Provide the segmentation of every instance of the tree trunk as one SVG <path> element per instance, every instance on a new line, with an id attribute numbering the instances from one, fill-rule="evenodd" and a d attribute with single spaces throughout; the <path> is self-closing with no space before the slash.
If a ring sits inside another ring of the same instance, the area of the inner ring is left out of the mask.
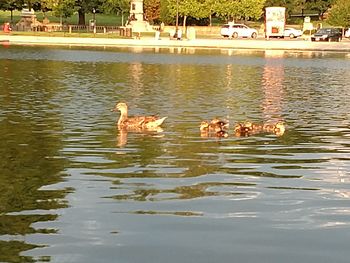
<path id="1" fill-rule="evenodd" d="M 187 15 L 184 15 L 183 20 L 183 30 L 182 31 L 185 36 L 186 34 L 186 25 Z"/>
<path id="2" fill-rule="evenodd" d="M 79 9 L 78 12 L 79 19 L 78 24 L 81 25 L 85 25 L 85 12 L 82 11 L 82 9 Z"/>
<path id="3" fill-rule="evenodd" d="M 209 18 L 209 26 L 212 26 L 212 15 L 210 13 Z"/>

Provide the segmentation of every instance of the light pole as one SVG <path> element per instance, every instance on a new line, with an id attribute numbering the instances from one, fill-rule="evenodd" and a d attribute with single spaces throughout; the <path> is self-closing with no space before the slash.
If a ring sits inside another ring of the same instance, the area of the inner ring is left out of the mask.
<path id="1" fill-rule="evenodd" d="M 93 13 L 93 31 L 95 35 L 96 33 L 96 23 L 95 16 L 96 10 L 94 7 L 92 11 Z"/>
<path id="2" fill-rule="evenodd" d="M 175 33 L 174 37 L 177 38 L 178 36 L 178 30 L 179 14 L 179 0 L 177 0 L 176 5 L 176 26 Z"/>

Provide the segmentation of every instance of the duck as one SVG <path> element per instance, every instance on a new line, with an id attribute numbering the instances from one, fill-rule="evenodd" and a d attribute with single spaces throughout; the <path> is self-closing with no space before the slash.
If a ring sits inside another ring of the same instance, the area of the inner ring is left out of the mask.
<path id="1" fill-rule="evenodd" d="M 200 131 L 203 132 L 216 132 L 224 129 L 222 127 L 220 124 L 216 124 L 210 123 L 207 121 L 202 121 L 200 125 Z"/>
<path id="2" fill-rule="evenodd" d="M 283 135 L 285 131 L 285 127 L 284 123 L 280 121 L 274 124 L 264 124 L 263 127 L 263 131 L 270 133 L 274 133 L 277 136 L 281 136 Z"/>
<path id="3" fill-rule="evenodd" d="M 117 122 L 117 124 L 119 128 L 141 129 L 156 129 L 156 128 L 161 126 L 167 117 L 163 117 L 161 118 L 157 116 L 153 115 L 154 116 L 137 116 L 129 117 L 128 114 L 128 108 L 127 104 L 123 102 L 118 102 L 115 106 L 111 111 L 115 112 L 120 111 L 120 116 Z"/>
<path id="4" fill-rule="evenodd" d="M 263 131 L 263 124 L 259 124 L 250 122 L 251 121 L 247 121 L 243 124 L 244 126 L 250 133 L 254 134 L 259 133 Z"/>
<path id="5" fill-rule="evenodd" d="M 249 136 L 253 134 L 257 134 L 263 132 L 263 124 L 253 123 L 249 121 L 245 121 L 244 123 L 237 123 L 235 126 L 234 130 L 234 134 L 239 137 L 245 136 Z"/>
<path id="6" fill-rule="evenodd" d="M 212 136 L 221 137 L 228 137 L 228 134 L 226 130 L 228 127 L 228 122 L 217 119 L 214 119 L 210 122 L 206 121 L 202 121 L 200 125 L 201 136 L 204 137 Z"/>
<path id="7" fill-rule="evenodd" d="M 221 126 L 219 127 L 223 130 L 225 130 L 229 128 L 229 121 L 225 120 L 217 119 L 219 118 L 215 118 L 209 122 L 213 125 L 217 126 Z"/>
<path id="8" fill-rule="evenodd" d="M 247 126 L 243 123 L 237 123 L 234 128 L 234 132 L 235 136 L 240 137 L 250 136 L 249 135 L 249 131 L 250 133 L 249 127 L 245 127 Z"/>

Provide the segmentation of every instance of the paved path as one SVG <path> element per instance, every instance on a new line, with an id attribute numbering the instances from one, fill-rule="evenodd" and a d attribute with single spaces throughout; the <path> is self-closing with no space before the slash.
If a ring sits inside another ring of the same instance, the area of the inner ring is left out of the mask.
<path id="1" fill-rule="evenodd" d="M 340 42 L 311 42 L 310 40 L 300 39 L 287 40 L 275 39 L 268 40 L 262 39 L 236 39 L 232 40 L 226 39 L 210 39 L 180 40 L 161 39 L 157 40 L 153 38 L 129 39 L 99 38 L 87 38 L 65 37 L 26 36 L 21 36 L 0 34 L 0 43 L 6 43 L 20 45 L 65 45 L 88 46 L 103 46 L 130 47 L 134 46 L 153 47 L 187 47 L 210 48 L 250 49 L 267 50 L 295 50 L 318 51 L 335 51 L 350 52 L 350 40 L 345 39 Z"/>

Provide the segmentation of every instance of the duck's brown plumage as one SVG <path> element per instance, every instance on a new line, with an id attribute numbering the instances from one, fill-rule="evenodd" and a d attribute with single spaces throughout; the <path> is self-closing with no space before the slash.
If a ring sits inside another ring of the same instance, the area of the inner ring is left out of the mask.
<path id="1" fill-rule="evenodd" d="M 219 137 L 227 137 L 228 135 L 227 131 L 226 130 L 228 127 L 228 123 L 227 121 L 223 121 L 216 118 L 209 123 L 208 121 L 202 121 L 200 125 L 200 127 L 201 135 L 204 137 L 212 136 Z"/>
<path id="2" fill-rule="evenodd" d="M 267 123 L 261 124 L 253 123 L 249 121 L 247 121 L 243 123 L 237 123 L 235 126 L 234 131 L 235 135 L 239 137 L 246 136 L 263 133 L 272 133 L 278 136 L 279 136 L 283 135 L 285 131 L 285 127 L 283 123 L 284 122 L 278 122 L 273 124 L 271 123 Z"/>
<path id="3" fill-rule="evenodd" d="M 118 103 L 117 103 L 115 107 L 112 111 L 120 111 L 120 116 L 118 120 L 117 124 L 119 128 L 130 128 L 135 129 L 133 128 L 144 129 L 154 129 L 162 125 L 162 124 L 167 117 L 160 118 L 157 116 L 137 116 L 129 117 L 128 114 L 128 107 L 126 103 L 122 102 Z"/>
<path id="4" fill-rule="evenodd" d="M 282 136 L 284 134 L 285 130 L 285 126 L 283 122 L 278 122 L 274 124 L 264 124 L 263 126 L 263 130 L 264 132 L 273 133 L 277 135 L 278 136 Z"/>

